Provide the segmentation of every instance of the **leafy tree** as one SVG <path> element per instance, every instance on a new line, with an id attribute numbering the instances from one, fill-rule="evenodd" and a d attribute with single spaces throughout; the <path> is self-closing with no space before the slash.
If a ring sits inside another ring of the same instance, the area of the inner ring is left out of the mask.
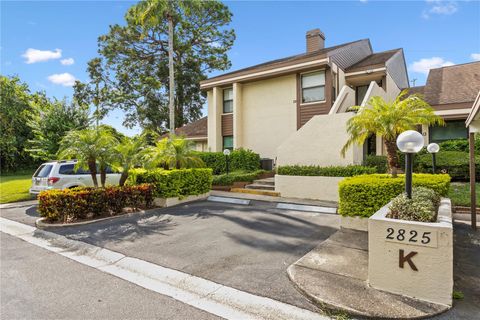
<path id="1" fill-rule="evenodd" d="M 76 102 L 81 105 L 89 105 L 93 104 L 95 108 L 93 115 L 96 121 L 96 126 L 99 127 L 99 121 L 105 117 L 108 112 L 108 110 L 112 108 L 112 102 L 110 98 L 110 93 L 113 89 L 112 84 L 109 80 L 109 71 L 105 67 L 101 58 L 95 58 L 88 62 L 87 71 L 89 74 L 91 81 L 88 83 L 83 83 L 77 80 L 74 85 L 74 92 L 73 97 Z"/>
<path id="2" fill-rule="evenodd" d="M 177 127 L 199 118 L 206 98 L 200 90 L 199 82 L 207 78 L 207 73 L 213 70 L 227 70 L 231 65 L 226 53 L 233 44 L 235 36 L 233 30 L 227 28 L 232 15 L 226 6 L 218 1 L 162 1 L 141 2 L 130 9 L 126 15 L 126 25 L 112 25 L 108 34 L 99 37 L 99 52 L 105 62 L 101 74 L 110 89 L 107 96 L 102 97 L 105 106 L 123 109 L 127 113 L 123 124 L 129 127 L 139 124 L 142 128 L 163 133 L 169 124 L 168 96 L 171 89 L 175 89 L 175 126 Z M 173 57 L 176 85 L 170 85 L 169 56 L 172 48 L 168 40 L 169 21 L 173 22 Z M 152 5 L 154 9 L 146 13 L 145 6 Z M 91 79 L 96 75 L 89 71 Z M 166 4 L 169 12 L 163 11 Z M 90 88 L 93 92 L 93 84 L 89 83 Z"/>
<path id="3" fill-rule="evenodd" d="M 140 164 L 141 160 L 142 152 L 145 146 L 145 140 L 144 136 L 130 138 L 125 136 L 120 142 L 114 149 L 115 155 L 115 160 L 114 162 L 117 169 L 121 170 L 122 174 L 119 183 L 120 186 L 123 186 L 128 178 L 129 170 L 134 167 Z"/>
<path id="4" fill-rule="evenodd" d="M 33 137 L 30 127 L 27 124 L 27 120 L 30 114 L 34 111 L 30 103 L 30 92 L 28 86 L 17 77 L 12 77 L 0 76 L 0 166 L 2 171 L 16 170 L 23 166 L 28 166 L 32 164 L 32 160 L 25 148 L 26 142 Z"/>
<path id="5" fill-rule="evenodd" d="M 367 107 L 356 106 L 351 109 L 359 111 L 355 116 L 349 119 L 347 123 L 347 130 L 349 138 L 343 147 L 341 151 L 342 156 L 345 156 L 346 151 L 354 144 L 362 145 L 370 135 L 374 135 L 382 137 L 385 145 L 389 170 L 395 177 L 399 166 L 397 152 L 396 139 L 399 134 L 407 130 L 412 130 L 418 125 L 425 125 L 444 124 L 443 119 L 436 115 L 433 108 L 418 95 L 413 95 L 407 96 L 407 90 L 403 90 L 393 102 L 387 102 L 378 96 L 372 97 L 368 102 Z"/>
<path id="6" fill-rule="evenodd" d="M 192 141 L 170 135 L 170 138 L 165 138 L 157 142 L 155 146 L 151 146 L 145 149 L 143 159 L 145 166 L 151 168 L 162 167 L 166 169 L 196 168 L 205 166 L 203 162 L 194 152 L 192 147 L 193 143 Z"/>
<path id="7" fill-rule="evenodd" d="M 89 170 L 91 175 L 94 186 L 98 188 L 97 173 L 97 162 L 98 162 L 101 179 L 101 184 L 104 188 L 106 179 L 106 169 L 109 163 L 114 157 L 113 149 L 118 144 L 118 140 L 112 135 L 111 131 L 102 126 L 95 129 L 88 129 L 71 131 L 61 140 L 59 154 L 59 158 L 66 159 L 78 159 L 74 169 L 82 168 Z"/>
<path id="8" fill-rule="evenodd" d="M 59 149 L 60 141 L 67 132 L 71 130 L 78 130 L 87 128 L 90 122 L 88 107 L 78 105 L 73 103 L 69 103 L 65 100 L 50 100 L 42 93 L 37 93 L 32 96 L 31 103 L 34 111 L 29 114 L 28 125 L 32 132 L 33 136 L 27 143 L 28 148 L 27 150 L 34 159 L 46 160 L 55 158 Z"/>

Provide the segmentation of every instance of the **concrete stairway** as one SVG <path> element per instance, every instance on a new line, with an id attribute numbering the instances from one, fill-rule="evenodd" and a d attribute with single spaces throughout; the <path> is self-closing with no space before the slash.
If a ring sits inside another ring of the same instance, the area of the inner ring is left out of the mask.
<path id="1" fill-rule="evenodd" d="M 258 179 L 260 180 L 254 180 L 253 183 L 245 186 L 246 189 L 265 190 L 275 191 L 275 181 L 274 177 L 270 177 L 272 178 Z"/>
<path id="2" fill-rule="evenodd" d="M 232 188 L 231 191 L 232 192 L 247 193 L 252 194 L 263 195 L 276 196 L 280 196 L 279 192 L 275 192 L 275 182 L 274 177 L 270 177 L 272 178 L 269 178 L 254 180 L 252 184 L 246 185 L 244 189 L 240 188 Z"/>

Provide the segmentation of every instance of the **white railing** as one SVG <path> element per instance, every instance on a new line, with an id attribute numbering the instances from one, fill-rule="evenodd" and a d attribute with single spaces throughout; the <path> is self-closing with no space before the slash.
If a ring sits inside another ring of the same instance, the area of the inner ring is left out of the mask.
<path id="1" fill-rule="evenodd" d="M 333 114 L 346 112 L 347 109 L 355 104 L 355 92 L 353 89 L 346 85 L 344 85 L 340 91 L 338 96 L 329 113 L 330 115 Z"/>

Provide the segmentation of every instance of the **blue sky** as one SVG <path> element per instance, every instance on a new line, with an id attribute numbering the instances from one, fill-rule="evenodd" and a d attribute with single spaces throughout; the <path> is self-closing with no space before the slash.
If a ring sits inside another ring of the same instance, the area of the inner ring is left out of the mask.
<path id="1" fill-rule="evenodd" d="M 426 79 L 426 73 L 429 68 L 480 60 L 480 2 L 476 1 L 366 1 L 321 1 L 225 1 L 233 13 L 232 27 L 236 30 L 237 38 L 229 54 L 233 70 L 274 59 L 305 52 L 305 31 L 319 27 L 326 34 L 326 47 L 358 39 L 369 38 L 375 51 L 404 48 L 410 80 L 416 79 L 416 85 L 422 85 Z M 37 1 L 33 2 L 1 1 L 0 71 L 2 75 L 17 75 L 35 91 L 44 90 L 50 96 L 71 98 L 72 92 L 71 84 L 74 79 L 87 80 L 86 63 L 97 54 L 97 37 L 107 32 L 110 24 L 123 23 L 124 12 L 135 2 L 119 1 Z M 138 129 L 128 130 L 122 126 L 123 115 L 120 111 L 110 112 L 104 122 L 112 125 L 126 133 L 136 133 Z"/>

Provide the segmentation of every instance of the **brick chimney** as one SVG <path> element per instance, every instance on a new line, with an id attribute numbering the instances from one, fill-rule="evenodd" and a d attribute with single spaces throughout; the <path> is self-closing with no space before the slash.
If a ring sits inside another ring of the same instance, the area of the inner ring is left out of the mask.
<path id="1" fill-rule="evenodd" d="M 310 53 L 324 48 L 325 46 L 325 36 L 323 32 L 321 30 L 317 28 L 306 32 L 306 49 L 307 53 Z"/>

